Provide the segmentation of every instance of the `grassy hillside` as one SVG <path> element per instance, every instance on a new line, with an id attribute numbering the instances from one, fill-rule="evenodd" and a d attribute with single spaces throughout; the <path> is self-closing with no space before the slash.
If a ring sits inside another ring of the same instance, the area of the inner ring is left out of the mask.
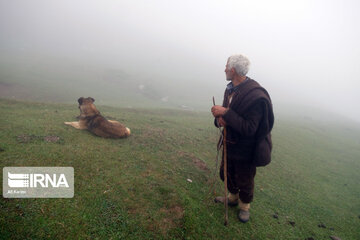
<path id="1" fill-rule="evenodd" d="M 332 123 L 323 123 L 313 120 L 278 117 L 273 133 L 274 148 L 273 161 L 270 165 L 257 171 L 254 202 L 251 211 L 251 221 L 245 225 L 236 219 L 237 208 L 229 208 L 229 227 L 223 226 L 224 206 L 213 203 L 210 188 L 214 172 L 218 130 L 213 127 L 210 113 L 170 110 L 134 109 L 97 106 L 105 117 L 123 122 L 132 130 L 132 136 L 126 139 L 114 140 L 97 137 L 86 131 L 82 131 L 66 126 L 62 122 L 74 120 L 78 113 L 77 104 L 48 104 L 0 100 L 0 167 L 11 166 L 72 166 L 75 170 L 75 196 L 71 199 L 0 199 L 0 238 L 5 239 L 95 239 L 308 239 L 328 239 L 332 235 L 345 239 L 360 239 L 360 160 L 360 131 L 354 127 Z M 222 194 L 223 186 L 216 173 L 216 192 Z"/>

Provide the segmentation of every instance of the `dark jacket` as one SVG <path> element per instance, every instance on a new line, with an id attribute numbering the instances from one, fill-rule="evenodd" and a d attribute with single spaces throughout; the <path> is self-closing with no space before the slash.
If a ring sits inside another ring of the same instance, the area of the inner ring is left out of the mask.
<path id="1" fill-rule="evenodd" d="M 222 116 L 226 123 L 227 135 L 226 141 L 227 145 L 227 152 L 228 160 L 239 163 L 252 164 L 257 142 L 266 137 L 271 146 L 271 137 L 270 132 L 274 123 L 274 119 L 271 100 L 265 89 L 260 86 L 257 82 L 249 78 L 248 80 L 241 84 L 235 92 L 229 106 L 229 90 L 225 90 L 223 105 L 225 107 L 229 107 L 229 110 Z"/>

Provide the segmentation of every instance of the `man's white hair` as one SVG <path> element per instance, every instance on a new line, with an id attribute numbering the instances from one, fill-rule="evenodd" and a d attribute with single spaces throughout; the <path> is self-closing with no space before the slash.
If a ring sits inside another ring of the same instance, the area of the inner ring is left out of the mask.
<path id="1" fill-rule="evenodd" d="M 247 57 L 244 56 L 240 54 L 236 55 L 233 55 L 228 58 L 228 68 L 230 69 L 234 68 L 238 75 L 239 74 L 241 76 L 246 76 L 246 75 L 248 72 L 250 64 L 250 62 Z"/>

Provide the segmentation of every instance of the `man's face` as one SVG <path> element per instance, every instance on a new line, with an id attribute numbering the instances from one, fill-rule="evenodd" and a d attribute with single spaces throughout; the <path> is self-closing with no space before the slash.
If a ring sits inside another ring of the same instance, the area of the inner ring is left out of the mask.
<path id="1" fill-rule="evenodd" d="M 226 76 L 226 80 L 231 81 L 233 78 L 233 70 L 229 68 L 228 64 L 228 60 L 226 66 L 225 70 Z"/>

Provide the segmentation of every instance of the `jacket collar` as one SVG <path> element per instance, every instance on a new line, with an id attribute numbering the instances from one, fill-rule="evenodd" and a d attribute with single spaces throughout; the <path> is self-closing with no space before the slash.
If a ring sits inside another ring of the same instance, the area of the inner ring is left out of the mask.
<path id="1" fill-rule="evenodd" d="M 229 84 L 228 83 L 226 89 L 228 92 L 230 94 L 237 91 L 240 87 L 242 85 L 250 79 L 247 77 L 246 78 L 243 82 L 236 86 L 235 87 L 231 81 Z"/>

